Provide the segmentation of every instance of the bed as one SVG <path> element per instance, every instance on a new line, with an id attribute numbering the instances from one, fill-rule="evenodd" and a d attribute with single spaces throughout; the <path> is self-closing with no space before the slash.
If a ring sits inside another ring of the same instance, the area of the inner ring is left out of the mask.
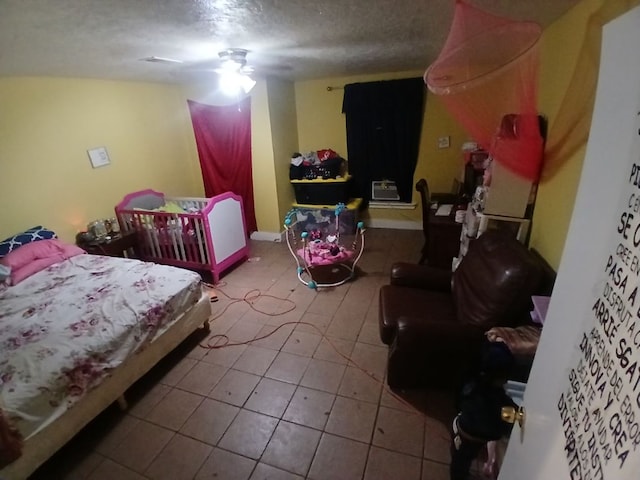
<path id="1" fill-rule="evenodd" d="M 138 250 L 142 259 L 150 261 L 210 272 L 214 283 L 218 283 L 221 273 L 249 256 L 249 250 L 242 198 L 230 192 L 208 198 L 186 197 L 171 197 L 153 190 L 148 189 L 129 194 L 114 208 L 122 231 L 135 231 L 138 235 Z"/>
<path id="2" fill-rule="evenodd" d="M 0 470 L 0 477 L 7 480 L 26 478 L 114 400 L 125 406 L 124 392 L 162 358 L 199 327 L 209 328 L 210 298 L 203 293 L 199 274 L 188 270 L 136 260 L 86 254 L 79 248 L 52 238 L 33 241 L 15 248 L 0 261 L 6 277 L 0 288 L 0 417 L 6 434 L 7 427 L 18 431 L 24 441 L 21 456 Z M 25 268 L 30 270 L 26 276 L 22 273 Z"/>

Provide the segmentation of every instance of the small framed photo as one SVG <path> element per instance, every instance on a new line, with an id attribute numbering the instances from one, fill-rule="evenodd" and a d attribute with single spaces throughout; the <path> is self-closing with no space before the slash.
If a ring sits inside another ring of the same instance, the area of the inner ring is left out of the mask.
<path id="1" fill-rule="evenodd" d="M 108 165 L 110 164 L 110 160 L 107 151 L 105 147 L 96 147 L 98 148 L 90 149 L 87 151 L 93 168 L 96 168 Z"/>
<path id="2" fill-rule="evenodd" d="M 448 136 L 438 137 L 438 148 L 442 149 L 443 148 L 449 148 L 450 146 L 450 137 Z"/>

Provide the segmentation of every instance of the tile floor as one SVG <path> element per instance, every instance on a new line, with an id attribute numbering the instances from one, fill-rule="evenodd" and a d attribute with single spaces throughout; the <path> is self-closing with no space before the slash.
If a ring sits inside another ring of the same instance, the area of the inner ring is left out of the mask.
<path id="1" fill-rule="evenodd" d="M 154 479 L 281 480 L 306 479 L 323 480 L 448 480 L 449 426 L 454 413 L 450 394 L 443 392 L 406 392 L 402 395 L 417 408 L 394 397 L 384 386 L 387 347 L 378 340 L 378 287 L 387 282 L 390 266 L 395 260 L 418 261 L 423 239 L 421 231 L 371 229 L 367 231 L 365 254 L 360 262 L 361 274 L 355 281 L 332 289 L 313 291 L 297 281 L 295 264 L 284 243 L 252 242 L 252 259 L 224 276 L 218 289 L 219 301 L 212 304 L 213 323 L 209 337 L 194 335 L 157 365 L 127 393 L 130 409 L 124 413 L 114 405 L 105 411 L 33 475 L 33 479 Z M 215 334 L 225 334 L 231 342 L 240 343 L 263 337 L 250 343 L 213 350 L 200 347 L 200 343 L 215 342 Z M 247 302 L 230 300 L 255 295 L 257 288 L 262 296 L 253 299 L 253 309 Z M 293 305 L 295 309 L 277 316 Z"/>

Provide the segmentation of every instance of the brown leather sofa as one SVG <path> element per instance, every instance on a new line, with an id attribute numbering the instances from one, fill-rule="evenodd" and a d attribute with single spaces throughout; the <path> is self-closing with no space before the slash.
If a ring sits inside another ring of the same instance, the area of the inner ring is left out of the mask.
<path id="1" fill-rule="evenodd" d="M 379 323 L 381 340 L 389 346 L 387 381 L 391 387 L 400 388 L 432 386 L 459 385 L 468 371 L 479 361 L 486 331 L 495 326 L 517 326 L 530 322 L 531 295 L 541 293 L 544 276 L 544 261 L 511 236 L 500 231 L 488 231 L 472 243 L 467 254 L 453 274 L 447 270 L 421 265 L 397 263 L 392 266 L 390 284 L 380 288 Z"/>

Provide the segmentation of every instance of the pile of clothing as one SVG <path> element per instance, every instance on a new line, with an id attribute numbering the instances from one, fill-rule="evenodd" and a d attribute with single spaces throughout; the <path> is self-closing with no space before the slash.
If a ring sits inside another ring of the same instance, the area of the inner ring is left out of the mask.
<path id="1" fill-rule="evenodd" d="M 290 169 L 290 180 L 300 180 L 304 179 L 313 180 L 318 178 L 325 179 L 334 179 L 343 175 L 345 164 L 345 159 L 340 156 L 334 151 L 330 149 L 321 150 L 303 153 L 296 152 L 292 155 Z"/>

